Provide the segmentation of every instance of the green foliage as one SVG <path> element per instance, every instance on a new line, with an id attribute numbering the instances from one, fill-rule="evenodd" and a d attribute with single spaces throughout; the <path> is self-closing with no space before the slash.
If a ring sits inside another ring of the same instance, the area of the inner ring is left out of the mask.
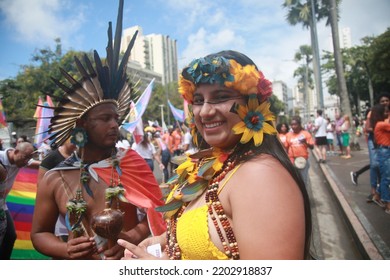
<path id="1" fill-rule="evenodd" d="M 287 9 L 286 19 L 289 24 L 294 26 L 300 24 L 305 28 L 309 28 L 312 24 L 311 3 L 313 2 L 310 0 L 285 0 L 281 7 Z M 326 20 L 326 25 L 329 25 L 330 21 L 330 16 L 329 12 L 330 8 L 329 0 L 314 0 L 314 8 L 316 19 L 316 21 L 320 21 L 324 19 Z M 337 1 L 339 4 L 340 0 Z"/>
<path id="2" fill-rule="evenodd" d="M 374 84 L 374 90 L 377 94 L 382 91 L 390 92 L 390 27 L 384 33 L 373 39 L 369 46 L 368 58 L 367 65 L 370 70 L 372 79 Z"/>
<path id="3" fill-rule="evenodd" d="M 390 27 L 386 32 L 376 37 L 366 37 L 362 39 L 362 45 L 346 49 L 342 49 L 343 62 L 343 66 L 349 94 L 352 104 L 356 104 L 357 100 L 369 101 L 369 89 L 368 85 L 370 77 L 372 82 L 375 96 L 378 96 L 381 92 L 390 90 Z M 323 73 L 327 78 L 325 82 L 328 88 L 329 93 L 339 95 L 336 73 L 334 67 L 334 57 L 332 52 L 324 52 L 322 59 L 324 62 L 322 65 Z"/>
<path id="4" fill-rule="evenodd" d="M 82 52 L 70 51 L 62 56 L 62 48 L 60 39 L 55 39 L 56 45 L 55 50 L 48 48 L 37 50 L 32 54 L 31 63 L 26 65 L 21 65 L 20 70 L 15 79 L 9 79 L 0 81 L 0 93 L 2 97 L 5 112 L 7 117 L 7 121 L 12 122 L 19 127 L 23 126 L 27 122 L 32 122 L 39 96 L 43 97 L 47 94 L 62 97 L 62 92 L 55 84 L 51 78 L 57 79 L 65 83 L 65 79 L 61 75 L 59 67 L 70 73 L 74 78 L 79 79 L 74 63 L 74 56 L 81 58 Z M 87 55 L 91 56 L 91 52 Z"/>
<path id="5" fill-rule="evenodd" d="M 308 87 L 312 89 L 314 88 L 314 81 L 312 77 L 313 71 L 310 67 L 309 65 L 310 63 L 313 59 L 313 52 L 311 46 L 306 45 L 302 45 L 301 47 L 300 45 L 299 51 L 296 52 L 294 56 L 294 61 L 298 62 L 303 61 L 303 65 L 302 65 L 295 70 L 293 74 L 293 77 L 298 78 L 298 83 L 300 90 L 304 92 L 305 91 L 304 86 L 305 82 L 305 78 L 307 78 Z"/>
<path id="6" fill-rule="evenodd" d="M 269 99 L 270 105 L 271 103 L 270 110 L 272 112 L 277 116 L 282 112 L 284 111 L 285 104 L 281 101 L 278 99 L 276 95 L 272 95 Z"/>

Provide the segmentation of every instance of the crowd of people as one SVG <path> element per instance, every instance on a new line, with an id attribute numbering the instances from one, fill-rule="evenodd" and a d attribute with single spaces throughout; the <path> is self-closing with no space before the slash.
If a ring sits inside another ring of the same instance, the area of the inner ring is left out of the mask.
<path id="1" fill-rule="evenodd" d="M 317 110 L 317 116 L 313 122 L 302 125 L 301 118 L 297 116 L 291 119 L 290 126 L 284 122 L 278 123 L 277 128 L 280 140 L 284 145 L 291 160 L 300 172 L 305 182 L 307 183 L 309 164 L 308 160 L 309 154 L 309 149 L 316 149 L 319 158 L 318 163 L 327 163 L 326 155 L 338 155 L 344 159 L 348 159 L 352 158 L 351 151 L 351 144 L 360 148 L 358 138 L 365 137 L 367 145 L 370 163 L 357 170 L 350 172 L 351 180 L 354 185 L 358 185 L 358 178 L 363 172 L 370 171 L 370 181 L 371 191 L 367 198 L 367 202 L 373 202 L 385 209 L 386 213 L 390 214 L 389 187 L 389 164 L 387 159 L 390 141 L 389 116 L 388 116 L 390 93 L 381 93 L 378 98 L 378 104 L 367 110 L 365 117 L 361 120 L 355 116 L 352 122 L 347 114 L 341 117 L 339 113 L 335 113 L 335 119 L 331 120 L 328 116 L 324 118 L 322 110 Z M 334 150 L 337 144 L 338 151 Z"/>

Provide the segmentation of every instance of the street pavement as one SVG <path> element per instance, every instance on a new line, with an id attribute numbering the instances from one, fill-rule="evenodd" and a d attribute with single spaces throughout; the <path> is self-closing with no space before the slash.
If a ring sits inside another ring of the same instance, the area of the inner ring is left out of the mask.
<path id="1" fill-rule="evenodd" d="M 338 209 L 333 209 L 333 214 L 318 218 L 319 223 L 324 223 L 324 220 L 336 218 L 347 226 L 347 230 L 341 234 L 337 231 L 342 228 L 338 225 L 336 227 L 317 227 L 317 237 L 319 234 L 323 246 L 324 240 L 323 235 L 328 231 L 334 231 L 339 235 L 347 236 L 343 242 L 337 244 L 342 244 L 345 248 L 339 255 L 332 253 L 330 258 L 341 259 L 371 259 L 375 260 L 390 259 L 390 215 L 385 213 L 383 209 L 378 206 L 374 203 L 367 203 L 367 197 L 370 193 L 369 174 L 369 170 L 359 176 L 358 181 L 358 185 L 354 185 L 351 180 L 350 173 L 359 169 L 369 163 L 369 159 L 367 146 L 363 138 L 359 139 L 360 150 L 351 151 L 352 159 L 344 159 L 338 155 L 328 155 L 326 163 L 318 163 L 318 155 L 314 149 L 311 157 L 310 180 L 311 184 L 310 189 L 311 193 L 318 194 L 318 185 L 326 186 L 331 194 L 330 198 Z M 317 213 L 324 211 L 325 200 L 324 205 L 317 208 Z M 339 246 L 335 247 L 331 246 L 330 251 L 340 250 Z M 325 241 L 325 247 L 330 244 Z M 354 244 L 346 244 L 351 241 Z M 323 259 L 328 259 L 324 255 Z"/>

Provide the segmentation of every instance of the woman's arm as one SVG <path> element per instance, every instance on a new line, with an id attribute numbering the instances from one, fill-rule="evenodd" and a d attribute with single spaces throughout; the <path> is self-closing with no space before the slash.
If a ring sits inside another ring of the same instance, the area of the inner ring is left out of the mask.
<path id="1" fill-rule="evenodd" d="M 242 165 L 231 179 L 229 185 L 228 194 L 233 222 L 234 232 L 238 243 L 241 259 L 303 259 L 305 244 L 305 217 L 303 196 L 296 183 L 286 169 L 275 159 L 268 156 L 261 156 L 256 161 L 252 160 Z"/>

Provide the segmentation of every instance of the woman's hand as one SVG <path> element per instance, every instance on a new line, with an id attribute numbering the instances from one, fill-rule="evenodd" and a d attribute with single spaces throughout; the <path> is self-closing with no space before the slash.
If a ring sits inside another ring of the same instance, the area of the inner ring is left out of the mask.
<path id="1" fill-rule="evenodd" d="M 159 258 L 152 255 L 148 253 L 145 246 L 150 243 L 144 243 L 143 241 L 143 247 L 135 245 L 122 239 L 118 239 L 117 243 L 121 246 L 125 248 L 123 260 L 135 260 L 133 259 L 142 260 L 152 260 L 167 259 L 167 258 L 164 253 L 163 255 L 162 253 L 162 258 Z M 154 238 L 150 238 L 148 239 L 152 239 Z"/>

